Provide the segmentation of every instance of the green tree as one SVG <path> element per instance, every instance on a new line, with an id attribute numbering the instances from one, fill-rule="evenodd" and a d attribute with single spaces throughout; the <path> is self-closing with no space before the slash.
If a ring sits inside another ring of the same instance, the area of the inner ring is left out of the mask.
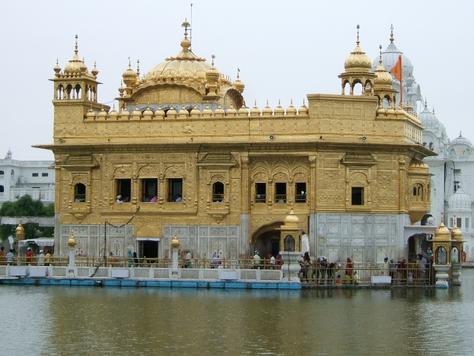
<path id="1" fill-rule="evenodd" d="M 49 217 L 54 216 L 54 204 L 45 204 L 38 200 L 33 200 L 30 195 L 26 195 L 14 202 L 4 202 L 0 208 L 0 216 L 13 217 L 30 216 Z M 25 232 L 25 238 L 28 239 L 42 236 L 47 237 L 53 236 L 54 228 L 50 227 L 39 227 L 38 224 L 29 223 L 24 224 Z M 16 227 L 12 225 L 2 225 L 0 227 L 0 239 L 3 240 L 10 235 L 14 236 Z"/>

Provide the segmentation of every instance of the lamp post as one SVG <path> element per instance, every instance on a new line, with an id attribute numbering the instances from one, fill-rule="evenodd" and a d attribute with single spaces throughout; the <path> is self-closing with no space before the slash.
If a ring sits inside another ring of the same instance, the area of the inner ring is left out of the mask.
<path id="1" fill-rule="evenodd" d="M 69 276 L 75 277 L 75 269 L 76 268 L 75 263 L 75 248 L 77 243 L 73 231 L 69 236 L 68 243 L 69 251 L 68 272 Z"/>
<path id="2" fill-rule="evenodd" d="M 25 236 L 25 231 L 23 226 L 21 225 L 23 224 L 18 224 L 15 231 L 16 240 L 18 252 L 17 253 L 18 260 L 18 264 L 20 264 L 20 241 L 24 240 Z"/>
<path id="3" fill-rule="evenodd" d="M 178 263 L 178 251 L 180 246 L 180 242 L 176 235 L 174 235 L 171 241 L 171 277 L 177 278 L 179 274 Z"/>

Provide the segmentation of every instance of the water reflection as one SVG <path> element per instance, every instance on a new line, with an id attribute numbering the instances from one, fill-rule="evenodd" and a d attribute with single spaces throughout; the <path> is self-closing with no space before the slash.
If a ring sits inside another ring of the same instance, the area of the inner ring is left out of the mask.
<path id="1" fill-rule="evenodd" d="M 81 353 L 96 354 L 168 354 L 176 353 L 197 354 L 273 354 L 289 355 L 300 354 L 401 355 L 470 354 L 474 346 L 471 337 L 474 330 L 474 271 L 464 271 L 463 287 L 446 290 L 422 289 L 350 290 L 344 289 L 289 291 L 235 291 L 180 289 L 139 289 L 37 287 L 1 287 L 0 302 L 0 315 L 8 324 L 2 331 L 3 346 L 2 354 L 22 354 L 26 349 L 38 354 L 60 355 Z"/>

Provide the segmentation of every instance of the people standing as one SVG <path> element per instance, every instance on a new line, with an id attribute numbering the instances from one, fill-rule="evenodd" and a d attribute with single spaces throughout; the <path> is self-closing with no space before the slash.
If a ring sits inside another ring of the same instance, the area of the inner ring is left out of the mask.
<path id="1" fill-rule="evenodd" d="M 275 265 L 276 261 L 275 257 L 272 255 L 271 254 L 270 261 L 270 267 L 271 269 L 275 269 Z"/>
<path id="2" fill-rule="evenodd" d="M 46 266 L 50 266 L 51 264 L 52 255 L 51 254 L 49 250 L 47 250 L 45 257 L 45 262 Z"/>
<path id="3" fill-rule="evenodd" d="M 13 249 L 10 249 L 8 253 L 6 255 L 6 260 L 8 265 L 12 265 L 14 260 L 14 256 Z"/>
<path id="4" fill-rule="evenodd" d="M 25 255 L 26 259 L 26 262 L 29 266 L 32 262 L 33 258 L 33 252 L 31 248 L 29 247 L 28 247 Z"/>
<path id="5" fill-rule="evenodd" d="M 353 265 L 352 261 L 350 257 L 349 256 L 346 260 L 346 267 L 345 274 L 345 278 L 348 283 L 350 283 L 352 282 L 353 270 Z"/>
<path id="6" fill-rule="evenodd" d="M 42 249 L 41 251 L 40 249 L 39 254 L 37 258 L 37 265 L 40 266 L 44 266 L 45 260 L 45 256 Z"/>
<path id="7" fill-rule="evenodd" d="M 4 247 L 2 245 L 0 248 L 0 265 L 4 265 L 6 262 Z"/>
<path id="8" fill-rule="evenodd" d="M 389 271 L 390 267 L 389 266 L 388 257 L 385 257 L 384 260 L 382 271 L 382 275 L 387 276 L 389 276 Z"/>
<path id="9" fill-rule="evenodd" d="M 255 251 L 255 253 L 253 257 L 253 261 L 254 269 L 259 269 L 260 267 L 261 259 L 258 253 L 258 251 Z"/>

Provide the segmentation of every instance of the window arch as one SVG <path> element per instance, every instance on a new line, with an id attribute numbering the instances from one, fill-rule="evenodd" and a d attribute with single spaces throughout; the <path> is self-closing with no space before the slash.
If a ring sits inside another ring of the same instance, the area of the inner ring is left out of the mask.
<path id="1" fill-rule="evenodd" d="M 224 199 L 224 185 L 223 183 L 218 181 L 218 182 L 213 183 L 212 188 L 212 202 L 222 202 Z"/>
<path id="2" fill-rule="evenodd" d="M 74 201 L 77 202 L 85 202 L 86 200 L 86 187 L 85 185 L 81 183 L 77 183 L 74 187 Z"/>
<path id="3" fill-rule="evenodd" d="M 358 96 L 363 95 L 364 91 L 364 88 L 361 82 L 357 80 L 353 84 L 352 91 L 352 95 L 356 95 Z"/>
<path id="4" fill-rule="evenodd" d="M 4 186 L 2 185 L 0 185 L 0 193 L 4 193 Z"/>
<path id="5" fill-rule="evenodd" d="M 415 184 L 412 189 L 412 194 L 416 201 L 417 200 L 423 200 L 423 185 L 421 184 Z"/>
<path id="6" fill-rule="evenodd" d="M 287 235 L 284 239 L 284 251 L 294 252 L 295 250 L 295 240 L 292 235 Z"/>
<path id="7" fill-rule="evenodd" d="M 0 175 L 4 175 L 4 171 L 2 170 L 0 170 Z"/>

